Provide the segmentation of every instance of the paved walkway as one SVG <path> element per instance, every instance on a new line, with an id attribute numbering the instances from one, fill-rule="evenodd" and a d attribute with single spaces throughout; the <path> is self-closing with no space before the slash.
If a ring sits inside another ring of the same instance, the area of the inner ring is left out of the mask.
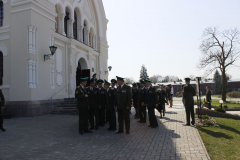
<path id="1" fill-rule="evenodd" d="M 103 127 L 99 130 L 92 133 L 81 135 L 78 134 L 78 116 L 74 115 L 50 115 L 32 118 L 13 118 L 5 121 L 5 126 L 8 132 L 0 132 L 0 160 L 48 160 L 59 159 L 77 160 L 94 159 L 98 160 L 103 159 L 126 160 L 139 159 L 162 159 L 160 160 L 169 159 L 200 159 L 205 160 L 209 159 L 207 153 L 196 128 L 194 127 L 185 127 L 181 125 L 186 121 L 182 105 L 177 105 L 173 109 L 167 108 L 167 113 L 165 118 L 161 119 L 157 116 L 159 127 L 155 129 L 149 128 L 148 129 L 147 124 L 138 124 L 131 114 L 131 129 L 129 135 L 123 134 L 115 134 L 115 132 L 106 131 L 107 127 Z"/>

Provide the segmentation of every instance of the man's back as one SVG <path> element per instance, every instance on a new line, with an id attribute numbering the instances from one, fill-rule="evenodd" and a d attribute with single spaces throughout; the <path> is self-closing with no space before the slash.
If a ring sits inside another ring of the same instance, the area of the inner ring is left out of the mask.
<path id="1" fill-rule="evenodd" d="M 185 105 L 191 104 L 192 106 L 194 103 L 193 95 L 194 97 L 196 94 L 195 89 L 189 84 L 184 86 L 184 91 L 183 96 L 184 94 L 184 99 Z"/>

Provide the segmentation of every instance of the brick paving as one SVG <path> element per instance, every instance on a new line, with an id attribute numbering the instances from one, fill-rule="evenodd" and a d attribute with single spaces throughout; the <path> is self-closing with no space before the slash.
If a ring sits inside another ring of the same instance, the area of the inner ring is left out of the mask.
<path id="1" fill-rule="evenodd" d="M 106 130 L 108 126 L 102 127 L 97 131 L 82 135 L 78 135 L 78 116 L 74 115 L 50 115 L 31 118 L 12 118 L 3 122 L 8 132 L 0 132 L 0 160 L 55 160 L 65 159 L 72 160 L 103 160 L 107 159 L 112 160 L 138 160 L 145 159 L 149 160 L 154 159 L 174 159 L 183 159 L 206 160 L 210 158 L 195 127 L 185 127 L 181 125 L 185 122 L 185 112 L 180 103 L 172 109 L 167 108 L 166 118 L 160 119 L 156 110 L 159 127 L 155 129 L 149 128 L 146 126 L 149 124 L 138 124 L 136 118 L 135 120 L 131 114 L 131 127 L 130 134 L 118 134 Z"/>

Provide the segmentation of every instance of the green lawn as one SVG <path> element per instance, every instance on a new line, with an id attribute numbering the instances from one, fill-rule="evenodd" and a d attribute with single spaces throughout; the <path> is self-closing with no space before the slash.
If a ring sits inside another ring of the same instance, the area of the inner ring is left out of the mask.
<path id="1" fill-rule="evenodd" d="M 240 104 L 236 102 L 232 102 L 231 100 L 231 102 L 227 101 L 227 102 L 223 104 L 223 107 L 226 103 L 228 107 L 228 108 L 239 107 L 240 107 Z M 212 101 L 211 105 L 214 106 L 219 106 L 220 105 L 219 100 L 220 99 L 212 99 Z M 203 104 L 204 101 L 205 100 L 201 100 Z M 197 102 L 197 100 L 194 101 Z"/>
<path id="2" fill-rule="evenodd" d="M 212 127 L 205 127 L 197 126 L 197 128 L 203 141 L 210 156 L 212 160 L 240 160 L 240 120 L 227 119 L 223 118 L 214 118 L 220 126 L 218 127 L 210 126 Z"/>

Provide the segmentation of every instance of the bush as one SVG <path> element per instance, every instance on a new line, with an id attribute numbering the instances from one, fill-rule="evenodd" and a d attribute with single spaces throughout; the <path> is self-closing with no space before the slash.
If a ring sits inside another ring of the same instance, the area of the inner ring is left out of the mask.
<path id="1" fill-rule="evenodd" d="M 240 98 L 240 92 L 236 91 L 232 91 L 234 92 L 228 92 L 227 95 L 228 97 L 235 98 Z"/>
<path id="2" fill-rule="evenodd" d="M 209 119 L 209 116 L 207 115 L 201 115 L 201 118 L 205 119 Z"/>
<path id="3" fill-rule="evenodd" d="M 228 106 L 226 105 L 224 105 L 224 108 L 228 108 Z"/>
<path id="4" fill-rule="evenodd" d="M 214 125 L 212 121 L 208 120 L 204 120 L 203 122 L 202 120 L 202 124 L 208 126 L 213 126 Z"/>
<path id="5" fill-rule="evenodd" d="M 213 109 L 218 112 L 226 113 L 226 111 L 220 107 Z"/>

